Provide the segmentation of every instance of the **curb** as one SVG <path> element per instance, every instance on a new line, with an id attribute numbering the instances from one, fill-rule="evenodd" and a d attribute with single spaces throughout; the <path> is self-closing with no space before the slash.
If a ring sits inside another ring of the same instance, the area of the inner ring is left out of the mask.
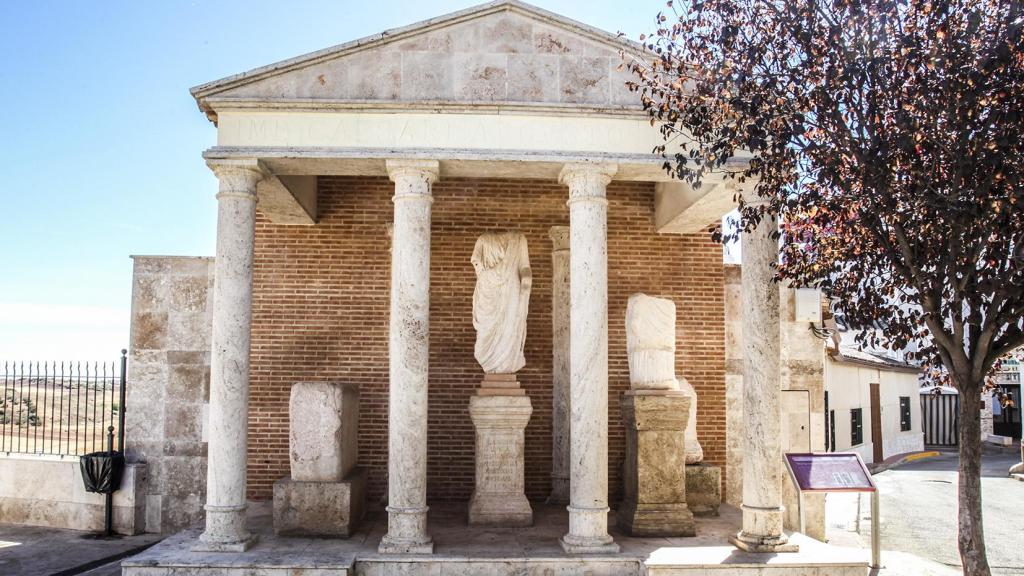
<path id="1" fill-rule="evenodd" d="M 928 450 L 924 451 L 905 453 L 892 456 L 873 466 L 868 466 L 872 475 L 886 471 L 907 463 L 927 458 L 939 456 L 941 452 L 933 450 Z"/>

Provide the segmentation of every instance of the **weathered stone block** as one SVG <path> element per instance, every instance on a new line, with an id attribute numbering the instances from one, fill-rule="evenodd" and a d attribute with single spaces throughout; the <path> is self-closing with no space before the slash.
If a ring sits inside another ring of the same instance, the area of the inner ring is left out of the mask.
<path id="1" fill-rule="evenodd" d="M 275 532 L 279 535 L 296 536 L 349 537 L 354 533 L 365 512 L 366 470 L 356 467 L 342 482 L 308 482 L 296 481 L 289 477 L 284 478 L 275 483 L 273 489 L 273 508 Z"/>
<path id="2" fill-rule="evenodd" d="M 350 383 L 312 382 L 302 382 L 292 385 L 289 409 L 290 427 L 291 478 L 297 482 L 338 482 L 345 478 L 355 465 L 358 454 L 358 385 Z"/>
<path id="3" fill-rule="evenodd" d="M 689 412 L 690 397 L 679 391 L 631 391 L 624 395 L 621 405 L 623 420 L 626 427 L 626 454 L 624 470 L 624 499 L 619 511 L 619 526 L 633 536 L 695 536 L 693 515 L 688 508 L 687 501 L 685 469 L 685 433 Z"/>
<path id="4" fill-rule="evenodd" d="M 697 516 L 718 516 L 721 499 L 721 471 L 719 467 L 702 464 L 686 465 L 686 501 L 693 514 Z"/>
<path id="5" fill-rule="evenodd" d="M 524 469 L 524 431 L 532 412 L 532 406 L 528 396 L 473 396 L 470 400 L 470 412 L 476 431 L 476 482 L 469 508 L 469 524 L 474 525 L 529 526 L 533 521 L 532 509 L 525 496 Z"/>

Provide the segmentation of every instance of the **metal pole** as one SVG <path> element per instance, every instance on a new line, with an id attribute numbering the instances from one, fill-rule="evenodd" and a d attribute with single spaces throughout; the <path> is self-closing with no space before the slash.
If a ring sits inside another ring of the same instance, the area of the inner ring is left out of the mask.
<path id="1" fill-rule="evenodd" d="M 872 559 L 871 568 L 877 569 L 881 569 L 880 548 L 880 522 L 879 507 L 880 495 L 877 488 L 872 492 L 871 511 L 872 532 L 871 537 Z"/>
<path id="2" fill-rule="evenodd" d="M 113 535 L 112 524 L 112 518 L 113 512 L 112 507 L 113 489 L 108 489 L 105 502 L 105 536 L 109 537 Z M 114 427 L 109 425 L 108 430 L 108 454 L 112 459 L 113 455 L 113 445 Z M 113 462 L 110 463 L 113 467 Z"/>
<path id="3" fill-rule="evenodd" d="M 125 419 L 126 383 L 127 349 L 121 349 L 121 373 L 120 386 L 119 409 L 118 438 L 118 452 L 123 454 L 124 450 L 125 432 Z"/>

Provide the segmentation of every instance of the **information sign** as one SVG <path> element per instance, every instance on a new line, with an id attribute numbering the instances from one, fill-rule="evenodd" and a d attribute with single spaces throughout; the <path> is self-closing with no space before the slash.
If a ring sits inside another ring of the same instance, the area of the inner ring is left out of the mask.
<path id="1" fill-rule="evenodd" d="M 786 453 L 785 458 L 793 479 L 799 489 L 804 492 L 873 492 L 876 488 L 865 465 L 858 453 Z"/>

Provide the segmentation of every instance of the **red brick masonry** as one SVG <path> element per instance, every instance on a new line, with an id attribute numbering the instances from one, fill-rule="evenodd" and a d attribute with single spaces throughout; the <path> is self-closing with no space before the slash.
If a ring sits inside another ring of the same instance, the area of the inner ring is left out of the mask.
<path id="1" fill-rule="evenodd" d="M 369 469 L 369 497 L 374 502 L 386 494 L 388 366 L 389 248 L 387 225 L 391 220 L 393 184 L 385 178 L 321 177 L 319 184 L 319 224 L 311 227 L 275 225 L 260 217 L 257 224 L 254 285 L 248 475 L 249 497 L 269 499 L 273 482 L 288 474 L 288 400 L 291 383 L 304 380 L 352 381 L 361 385 L 360 462 Z M 553 225 L 568 225 L 567 190 L 554 182 L 539 180 L 455 179 L 435 183 L 432 226 L 428 494 L 432 501 L 469 500 L 474 480 L 474 432 L 468 413 L 469 397 L 483 375 L 473 356 L 472 297 L 475 280 L 470 258 L 476 238 L 487 230 L 518 229 L 527 235 L 534 278 L 526 347 L 527 365 L 518 376 L 533 402 L 534 412 L 526 432 L 526 495 L 541 500 L 549 493 L 551 426 L 551 243 L 547 231 Z M 619 412 L 619 397 L 629 387 L 624 324 L 627 296 L 639 291 L 671 298 L 678 304 L 678 371 L 694 385 L 699 396 L 698 432 L 708 463 L 725 468 L 724 310 L 722 248 L 706 235 L 657 235 L 652 228 L 653 184 L 616 182 L 609 187 L 609 456 L 610 496 L 614 502 L 620 495 L 620 468 L 624 454 L 624 433 Z"/>

